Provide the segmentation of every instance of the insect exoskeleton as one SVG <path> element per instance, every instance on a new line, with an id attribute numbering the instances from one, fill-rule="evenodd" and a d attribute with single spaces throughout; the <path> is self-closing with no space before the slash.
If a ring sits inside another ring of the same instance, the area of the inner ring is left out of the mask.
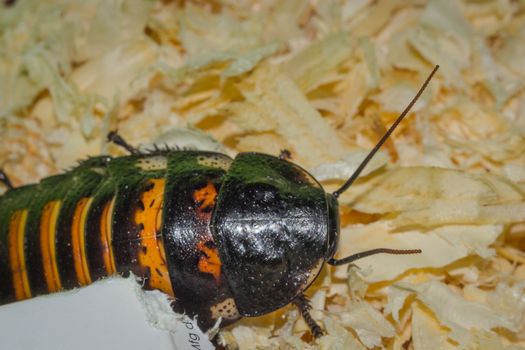
<path id="1" fill-rule="evenodd" d="M 201 328 L 208 329 L 219 321 L 222 327 L 242 318 L 266 314 L 292 303 L 297 306 L 315 337 L 323 334 L 322 329 L 309 314 L 310 305 L 304 293 L 317 277 L 324 264 L 341 265 L 376 253 L 411 254 L 422 252 L 418 249 L 400 250 L 381 248 L 355 254 L 342 259 L 335 259 L 339 234 L 338 196 L 346 191 L 408 112 L 435 72 L 436 67 L 413 100 L 348 180 L 335 192 L 329 193 L 303 168 L 281 157 L 258 153 L 240 153 L 233 159 L 220 153 L 169 149 L 139 152 L 114 131 L 107 138 L 129 151 L 132 155 L 114 158 L 106 156 L 91 158 L 65 174 L 49 177 L 36 184 L 14 188 L 5 173 L 0 170 L 0 181 L 9 189 L 0 199 L 0 301 L 3 304 L 86 285 L 105 277 L 117 274 L 138 276 L 145 290 L 160 290 L 172 298 L 174 311 L 196 317 Z"/>

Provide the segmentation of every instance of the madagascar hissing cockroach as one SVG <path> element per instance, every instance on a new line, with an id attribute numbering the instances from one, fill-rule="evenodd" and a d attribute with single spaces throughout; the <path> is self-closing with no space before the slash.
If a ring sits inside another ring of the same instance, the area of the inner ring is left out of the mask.
<path id="1" fill-rule="evenodd" d="M 335 192 L 327 193 L 315 178 L 302 168 L 286 159 L 286 152 L 280 157 L 257 153 L 240 153 L 233 159 L 223 154 L 203 151 L 157 149 L 143 153 L 131 146 L 114 131 L 107 138 L 129 151 L 131 155 L 114 158 L 107 156 L 90 158 L 66 173 L 46 178 L 39 183 L 14 188 L 5 173 L 0 170 L 0 181 L 9 189 L 0 199 L 0 305 L 87 285 L 106 276 L 134 274 L 142 280 L 144 289 L 162 291 L 172 298 L 173 311 L 195 317 L 204 331 L 219 322 L 222 327 L 242 318 L 266 314 L 292 303 L 297 305 L 315 337 L 324 332 L 309 314 L 310 304 L 303 293 L 314 281 L 325 264 L 340 265 L 377 253 L 404 254 L 420 253 L 420 249 L 400 250 L 381 248 L 363 252 L 341 259 L 335 259 L 340 232 L 338 198 L 351 185 L 408 112 L 436 72 L 436 66 L 418 93 L 348 180 Z"/>

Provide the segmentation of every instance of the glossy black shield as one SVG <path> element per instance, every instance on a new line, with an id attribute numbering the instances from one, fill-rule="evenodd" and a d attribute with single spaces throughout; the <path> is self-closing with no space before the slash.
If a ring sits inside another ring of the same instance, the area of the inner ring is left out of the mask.
<path id="1" fill-rule="evenodd" d="M 253 153 L 244 153 L 237 156 L 223 181 L 212 221 L 212 231 L 220 252 L 223 268 L 239 311 L 242 316 L 257 316 L 273 311 L 289 303 L 313 281 L 323 263 L 329 244 L 328 205 L 325 192 L 317 181 L 303 169 L 291 163 L 269 155 Z"/>

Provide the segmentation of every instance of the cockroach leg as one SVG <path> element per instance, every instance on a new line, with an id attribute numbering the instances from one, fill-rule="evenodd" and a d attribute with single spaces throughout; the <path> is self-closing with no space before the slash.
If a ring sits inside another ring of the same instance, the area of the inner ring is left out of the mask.
<path id="1" fill-rule="evenodd" d="M 290 160 L 292 158 L 291 153 L 288 149 L 282 149 L 279 154 L 278 158 L 282 160 Z"/>
<path id="2" fill-rule="evenodd" d="M 0 182 L 2 183 L 10 190 L 14 189 L 14 187 L 12 184 L 12 183 L 7 175 L 3 170 L 4 169 L 0 169 Z"/>
<path id="3" fill-rule="evenodd" d="M 126 150 L 131 154 L 135 155 L 140 154 L 140 151 L 134 147 L 129 144 L 122 136 L 119 135 L 117 131 L 110 131 L 107 136 L 107 141 L 115 144 L 122 147 Z"/>
<path id="4" fill-rule="evenodd" d="M 304 294 L 300 294 L 293 302 L 293 303 L 299 310 L 303 318 L 309 327 L 312 334 L 315 338 L 318 338 L 325 334 L 322 329 L 312 317 L 310 313 L 311 307 L 310 301 Z"/>

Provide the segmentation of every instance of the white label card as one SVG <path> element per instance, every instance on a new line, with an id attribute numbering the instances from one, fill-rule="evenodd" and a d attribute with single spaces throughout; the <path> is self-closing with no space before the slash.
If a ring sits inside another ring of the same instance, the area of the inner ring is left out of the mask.
<path id="1" fill-rule="evenodd" d="M 175 349 L 180 350 L 214 350 L 215 348 L 210 341 L 205 333 L 202 332 L 195 321 L 186 316 L 185 316 L 177 322 L 175 330 L 172 334 L 172 338 L 174 342 Z"/>

